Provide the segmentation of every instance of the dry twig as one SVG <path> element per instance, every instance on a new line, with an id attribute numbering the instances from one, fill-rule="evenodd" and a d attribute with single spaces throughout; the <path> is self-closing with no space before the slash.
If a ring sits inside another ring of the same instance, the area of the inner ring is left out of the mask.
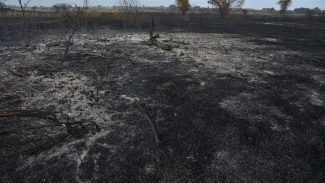
<path id="1" fill-rule="evenodd" d="M 62 126 L 66 128 L 68 125 L 72 126 L 70 125 L 80 124 L 84 122 L 74 122 L 72 123 L 67 124 L 65 123 L 58 123 L 52 124 L 40 125 L 28 127 L 22 128 L 14 128 L 10 129 L 0 130 L 0 134 L 6 133 L 10 133 L 20 131 L 25 131 L 38 129 L 43 128 L 59 126 Z"/>
<path id="2" fill-rule="evenodd" d="M 146 118 L 151 126 L 155 139 L 157 147 L 158 146 L 162 143 L 161 142 L 159 138 L 157 130 L 153 122 L 149 117 L 144 110 L 140 105 L 136 99 L 134 100 L 140 110 Z"/>

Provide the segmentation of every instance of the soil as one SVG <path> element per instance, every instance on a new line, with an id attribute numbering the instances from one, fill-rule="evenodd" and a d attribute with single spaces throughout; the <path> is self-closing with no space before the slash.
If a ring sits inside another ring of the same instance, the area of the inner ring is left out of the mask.
<path id="1" fill-rule="evenodd" d="M 325 182 L 325 157 L 324 153 L 325 127 L 325 86 L 324 29 L 317 24 L 309 25 L 285 22 L 255 22 L 241 23 L 213 25 L 198 30 L 199 19 L 191 25 L 158 29 L 160 36 L 158 42 L 172 46 L 171 52 L 145 43 L 149 38 L 148 30 L 116 29 L 81 30 L 75 35 L 68 58 L 63 62 L 64 42 L 59 31 L 40 31 L 38 35 L 30 35 L 24 39 L 2 40 L 0 48 L 0 94 L 0 110 L 47 111 L 57 111 L 56 118 L 63 124 L 69 121 L 83 123 L 66 128 L 65 125 L 0 134 L 0 182 Z M 45 118 L 17 116 L 0 118 L 1 129 L 23 128 L 51 123 Z M 139 102 L 146 114 L 155 124 L 162 144 L 156 145 L 154 134 L 145 115 L 138 107 L 135 101 Z"/>

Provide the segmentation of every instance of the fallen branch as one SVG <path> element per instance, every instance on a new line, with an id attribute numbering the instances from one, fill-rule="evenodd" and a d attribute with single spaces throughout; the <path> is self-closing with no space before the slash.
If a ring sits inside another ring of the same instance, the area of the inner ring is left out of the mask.
<path id="1" fill-rule="evenodd" d="M 65 123 L 58 123 L 43 125 L 34 126 L 22 128 L 16 128 L 10 129 L 0 130 L 0 134 L 6 133 L 10 133 L 20 131 L 25 131 L 38 129 L 43 128 L 59 126 L 63 126 L 63 127 L 67 128 L 68 125 L 74 125 L 84 123 L 82 122 L 74 122 L 72 123 L 67 124 Z"/>
<path id="2" fill-rule="evenodd" d="M 315 62 L 323 64 L 325 64 L 325 62 L 323 61 L 322 61 L 315 59 L 310 59 L 310 62 Z M 324 59 L 323 58 L 323 60 L 324 60 Z"/>
<path id="3" fill-rule="evenodd" d="M 155 25 L 153 18 L 152 17 L 152 22 L 150 31 L 149 32 L 149 36 L 150 36 L 149 40 L 144 42 L 144 44 L 151 46 L 156 46 L 162 49 L 167 51 L 171 51 L 172 49 L 171 45 L 159 42 L 157 39 L 160 38 L 159 34 L 155 35 L 153 35 L 153 33 Z"/>
<path id="4" fill-rule="evenodd" d="M 57 70 L 57 68 L 50 64 L 44 61 L 39 60 L 39 62 L 38 60 L 39 64 L 42 64 L 47 66 L 51 68 L 52 69 L 41 69 L 44 70 L 49 70 L 53 71 Z"/>
<path id="5" fill-rule="evenodd" d="M 38 90 L 33 88 L 33 87 L 23 83 L 19 81 L 14 81 L 16 82 L 10 82 L 5 84 L 5 85 L 10 86 L 20 87 L 24 87 L 24 88 L 33 90 L 34 92 L 38 92 Z"/>
<path id="6" fill-rule="evenodd" d="M 133 61 L 128 54 L 124 53 L 122 54 L 125 56 L 126 56 L 131 64 L 135 64 L 137 63 Z"/>
<path id="7" fill-rule="evenodd" d="M 3 93 L 2 96 L 4 97 L 8 97 L 6 98 L 11 97 L 19 97 L 20 95 L 16 93 Z"/>
<path id="8" fill-rule="evenodd" d="M 149 123 L 150 124 L 155 138 L 156 144 L 158 147 L 161 143 L 161 142 L 159 138 L 157 130 L 153 122 L 149 117 L 144 110 L 140 105 L 137 100 L 138 99 L 134 99 L 135 102 L 140 110 L 147 119 Z"/>
<path id="9" fill-rule="evenodd" d="M 98 57 L 108 59 L 110 58 L 105 56 L 104 55 L 92 53 L 87 52 L 83 52 L 85 55 L 93 57 Z"/>
<path id="10" fill-rule="evenodd" d="M 26 77 L 26 75 L 20 72 L 16 71 L 9 70 L 9 72 L 13 75 L 17 77 L 24 78 Z"/>
<path id="11" fill-rule="evenodd" d="M 149 40 L 154 42 L 155 41 L 159 38 L 160 38 L 159 34 L 152 36 Z"/>
<path id="12" fill-rule="evenodd" d="M 19 110 L 10 110 L 0 109 L 0 117 L 40 117 L 54 115 L 58 113 L 60 112 L 51 112 L 35 111 Z"/>
<path id="13" fill-rule="evenodd" d="M 172 49 L 172 47 L 168 44 L 161 43 L 157 41 L 156 42 L 156 46 L 162 49 L 167 51 L 171 51 Z"/>

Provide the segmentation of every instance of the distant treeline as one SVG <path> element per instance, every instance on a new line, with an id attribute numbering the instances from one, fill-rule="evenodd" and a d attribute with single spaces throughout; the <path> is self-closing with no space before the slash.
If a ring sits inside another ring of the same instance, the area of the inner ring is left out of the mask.
<path id="1" fill-rule="evenodd" d="M 312 13 L 317 15 L 321 14 L 325 14 L 325 10 L 322 11 L 320 8 L 316 7 L 314 9 L 304 8 L 300 7 L 302 8 L 297 8 L 293 10 L 293 13 L 301 14 L 305 14 L 311 11 Z"/>
<path id="2" fill-rule="evenodd" d="M 57 4 L 50 7 L 36 6 L 31 7 L 27 7 L 26 10 L 33 11 L 56 11 L 56 12 L 69 9 L 69 8 L 73 8 L 73 6 L 69 4 L 65 3 L 60 3 L 62 4 Z M 138 7 L 140 11 L 147 11 L 168 12 L 177 12 L 178 10 L 177 6 L 173 4 L 172 4 L 167 7 L 165 6 L 154 7 L 150 7 L 144 6 Z M 300 7 L 302 8 L 297 8 L 293 10 L 288 10 L 288 13 L 295 14 L 304 14 L 311 13 L 315 15 L 325 15 L 325 10 L 321 10 L 320 8 L 316 7 L 313 9 L 306 8 Z M 117 6 L 107 7 L 99 5 L 97 6 L 92 6 L 87 8 L 90 10 L 123 10 L 123 6 Z M 15 10 L 20 10 L 20 7 L 16 6 L 12 6 L 10 5 L 6 6 L 4 3 L 0 3 L 0 12 L 5 12 Z M 203 7 L 197 6 L 193 6 L 190 11 L 193 12 L 203 12 L 214 11 L 217 9 L 215 8 Z M 278 11 L 274 8 L 264 8 L 261 10 L 251 9 L 247 9 L 248 12 L 254 12 L 271 13 L 275 13 Z M 234 11 L 240 12 L 243 10 L 241 9 L 234 9 Z"/>
<path id="3" fill-rule="evenodd" d="M 306 8 L 300 7 L 302 8 L 297 8 L 293 10 L 288 10 L 288 13 L 301 14 L 305 14 L 311 12 L 316 15 L 325 14 L 325 10 L 322 11 L 320 8 L 316 7 L 313 9 Z M 264 8 L 260 11 L 265 12 L 267 12 L 272 13 L 277 11 L 273 8 Z"/>

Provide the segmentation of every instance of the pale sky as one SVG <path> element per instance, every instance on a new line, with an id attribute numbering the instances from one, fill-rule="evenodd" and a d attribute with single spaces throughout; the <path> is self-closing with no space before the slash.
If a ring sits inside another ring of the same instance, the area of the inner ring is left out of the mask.
<path id="1" fill-rule="evenodd" d="M 279 5 L 277 4 L 278 0 L 246 0 L 246 1 L 243 7 L 246 8 L 260 9 L 265 8 L 270 8 L 274 7 L 275 9 L 279 9 Z M 311 8 L 318 7 L 323 10 L 325 9 L 325 0 L 293 0 L 292 4 L 289 9 L 300 8 L 300 7 Z M 29 6 L 51 6 L 58 3 L 78 4 L 82 4 L 83 0 L 31 0 Z M 141 4 L 141 5 L 150 6 L 169 6 L 170 4 L 174 4 L 175 0 L 139 0 Z M 89 0 L 90 4 L 90 5 L 95 6 L 99 5 L 104 6 L 109 6 L 118 5 L 118 0 Z M 190 2 L 192 6 L 196 6 L 207 7 L 208 5 L 207 0 L 190 0 Z M 11 5 L 18 5 L 18 0 L 7 0 L 4 4 Z M 28 0 L 23 0 L 21 1 L 25 2 Z"/>

